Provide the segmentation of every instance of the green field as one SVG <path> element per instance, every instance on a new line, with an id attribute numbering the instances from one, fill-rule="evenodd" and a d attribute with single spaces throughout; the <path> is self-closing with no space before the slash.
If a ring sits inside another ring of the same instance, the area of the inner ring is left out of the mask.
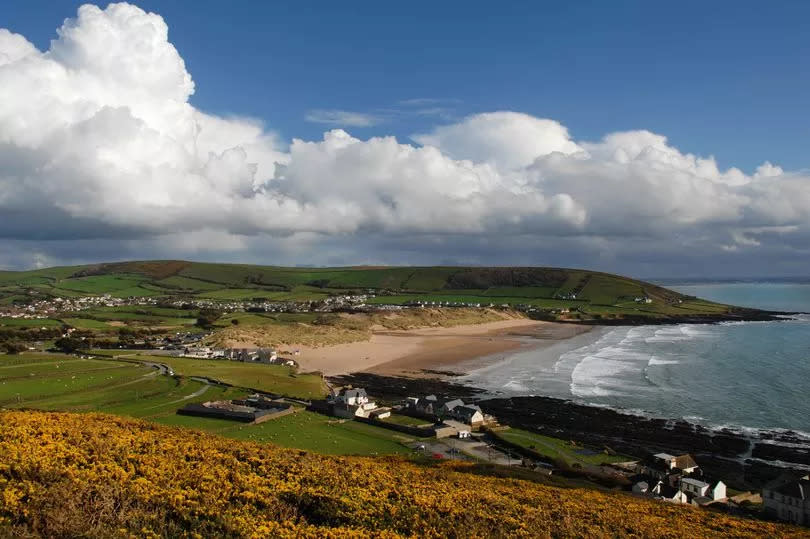
<path id="1" fill-rule="evenodd" d="M 41 399 L 47 399 L 56 396 L 66 397 L 71 394 L 104 388 L 125 386 L 156 373 L 153 369 L 123 362 L 85 359 L 54 354 L 24 354 L 17 356 L 0 356 L 0 406 L 28 406 Z"/>
<path id="2" fill-rule="evenodd" d="M 71 327 L 82 329 L 113 330 L 112 326 L 105 322 L 87 318 L 63 318 L 62 322 Z"/>
<path id="3" fill-rule="evenodd" d="M 166 417 L 158 421 L 167 424 L 199 428 L 217 433 L 223 436 L 259 442 L 269 442 L 277 445 L 302 449 L 328 454 L 386 454 L 409 453 L 408 449 L 399 442 L 411 439 L 394 431 L 353 421 L 339 420 L 308 411 L 302 411 L 256 425 L 244 425 L 216 419 L 207 419 L 205 424 L 194 425 L 194 420 L 199 418 Z"/>
<path id="4" fill-rule="evenodd" d="M 206 377 L 234 385 L 287 396 L 307 399 L 324 397 L 325 387 L 319 374 L 296 374 L 293 368 L 279 365 L 255 364 L 223 360 L 204 360 L 164 356 L 132 355 L 127 358 L 159 362 L 167 364 L 179 375 Z"/>
<path id="5" fill-rule="evenodd" d="M 26 319 L 20 318 L 0 317 L 0 326 L 17 327 L 58 327 L 62 325 L 62 321 L 51 319 Z"/>
<path id="6" fill-rule="evenodd" d="M 570 465 L 579 464 L 598 465 L 604 463 L 629 461 L 633 458 L 621 455 L 611 454 L 597 448 L 589 448 L 578 445 L 573 445 L 568 441 L 514 428 L 495 433 L 497 436 L 517 445 L 530 449 L 552 460 Z"/>
<path id="7" fill-rule="evenodd" d="M 106 359 L 86 359 L 58 354 L 26 354 L 19 355 L 0 355 L 0 407 L 13 408 L 17 407 L 85 412 L 96 411 L 146 419 L 168 425 L 204 430 L 228 437 L 270 443 L 331 454 L 358 454 L 363 455 L 409 453 L 400 442 L 408 438 L 396 432 L 366 424 L 336 419 L 303 410 L 297 413 L 256 425 L 249 425 L 221 419 L 177 415 L 176 410 L 188 403 L 238 398 L 248 394 L 246 390 L 206 384 L 183 377 L 161 376 L 155 369 L 141 366 L 129 361 Z M 252 373 L 255 367 L 269 368 L 273 366 L 236 364 L 230 370 L 237 372 L 242 369 Z M 178 360 L 172 366 L 181 369 L 183 361 Z M 269 383 L 269 378 L 263 378 L 264 383 Z"/>
<path id="8" fill-rule="evenodd" d="M 399 425 L 410 426 L 415 426 L 430 425 L 432 422 L 428 420 L 417 418 L 399 414 L 393 414 L 387 418 L 383 419 L 382 421 L 391 423 Z"/>
<path id="9" fill-rule="evenodd" d="M 134 288 L 147 279 L 138 275 L 100 275 L 86 277 L 58 280 L 55 284 L 59 289 L 68 290 L 84 293 L 90 295 L 102 295 L 106 293 L 111 293 Z"/>

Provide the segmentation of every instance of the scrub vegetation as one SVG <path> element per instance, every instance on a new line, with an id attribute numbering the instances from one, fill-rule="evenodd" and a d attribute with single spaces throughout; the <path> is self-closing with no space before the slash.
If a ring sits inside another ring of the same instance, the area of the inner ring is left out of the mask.
<path id="1" fill-rule="evenodd" d="M 492 477 L 488 466 L 468 463 L 416 463 L 397 457 L 377 458 L 335 457 L 243 441 L 107 415 L 0 411 L 0 535 L 59 537 L 98 536 L 303 537 L 384 536 L 388 537 L 505 536 L 540 537 L 712 537 L 720 534 L 737 537 L 800 537 L 808 531 L 780 524 L 737 518 L 701 509 L 643 500 L 623 494 L 587 489 L 567 489 L 525 480 Z"/>

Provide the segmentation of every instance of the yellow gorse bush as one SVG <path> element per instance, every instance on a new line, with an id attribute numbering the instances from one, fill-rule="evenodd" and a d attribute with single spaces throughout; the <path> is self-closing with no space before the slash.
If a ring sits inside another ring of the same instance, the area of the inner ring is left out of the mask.
<path id="1" fill-rule="evenodd" d="M 224 439 L 206 434 L 99 414 L 75 414 L 22 411 L 0 413 L 0 533 L 51 536 L 313 537 L 398 536 L 439 537 L 447 536 L 710 537 L 718 536 L 753 537 L 797 536 L 808 531 L 777 524 L 734 518 L 712 512 L 637 499 L 622 494 L 583 489 L 561 489 L 513 479 L 501 479 L 480 475 L 472 465 L 459 463 L 420 465 L 397 458 L 328 457 L 301 451 Z"/>

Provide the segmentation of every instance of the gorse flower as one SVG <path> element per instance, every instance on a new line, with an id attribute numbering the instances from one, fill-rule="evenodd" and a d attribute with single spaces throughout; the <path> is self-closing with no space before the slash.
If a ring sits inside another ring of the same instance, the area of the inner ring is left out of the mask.
<path id="1" fill-rule="evenodd" d="M 713 512 L 637 499 L 623 494 L 584 489 L 563 489 L 520 480 L 487 477 L 474 464 L 452 463 L 418 465 L 399 458 L 331 457 L 247 442 L 238 442 L 202 433 L 99 414 L 76 414 L 17 411 L 0 413 L 0 534 L 55 536 L 301 537 L 404 536 L 433 537 L 455 536 L 706 537 L 729 535 L 737 537 L 796 536 L 808 531 L 777 524 L 735 518 Z"/>

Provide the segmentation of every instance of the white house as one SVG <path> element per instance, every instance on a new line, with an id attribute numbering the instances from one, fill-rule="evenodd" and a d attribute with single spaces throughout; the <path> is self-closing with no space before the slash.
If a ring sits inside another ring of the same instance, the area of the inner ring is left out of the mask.
<path id="1" fill-rule="evenodd" d="M 688 475 L 696 472 L 699 468 L 693 457 L 688 454 L 676 456 L 665 453 L 660 453 L 654 455 L 646 461 L 642 468 L 642 473 L 656 477 L 660 479 L 671 473 L 679 471 L 683 474 Z"/>
<path id="2" fill-rule="evenodd" d="M 681 490 L 691 497 L 704 498 L 708 501 L 717 501 L 727 498 L 726 485 L 721 481 L 717 481 L 711 484 L 694 478 L 683 478 L 680 483 L 681 485 Z"/>
<path id="3" fill-rule="evenodd" d="M 697 497 L 706 497 L 710 487 L 710 484 L 696 479 L 688 478 L 683 478 L 681 481 L 681 488 L 686 494 Z"/>
<path id="4" fill-rule="evenodd" d="M 721 500 L 727 498 L 727 489 L 725 484 L 721 481 L 717 481 L 714 483 L 712 483 L 709 489 L 708 495 L 711 499 L 716 501 Z"/>
<path id="5" fill-rule="evenodd" d="M 364 388 L 359 388 L 357 389 L 344 389 L 336 396 L 335 400 L 342 403 L 353 406 L 357 406 L 365 404 L 369 402 L 368 396 Z"/>
<path id="6" fill-rule="evenodd" d="M 348 418 L 360 417 L 367 418 L 374 414 L 379 419 L 390 416 L 390 409 L 379 410 L 375 413 L 378 408 L 376 403 L 370 400 L 364 388 L 356 389 L 343 389 L 337 395 L 332 398 L 333 412 L 336 416 Z"/>

